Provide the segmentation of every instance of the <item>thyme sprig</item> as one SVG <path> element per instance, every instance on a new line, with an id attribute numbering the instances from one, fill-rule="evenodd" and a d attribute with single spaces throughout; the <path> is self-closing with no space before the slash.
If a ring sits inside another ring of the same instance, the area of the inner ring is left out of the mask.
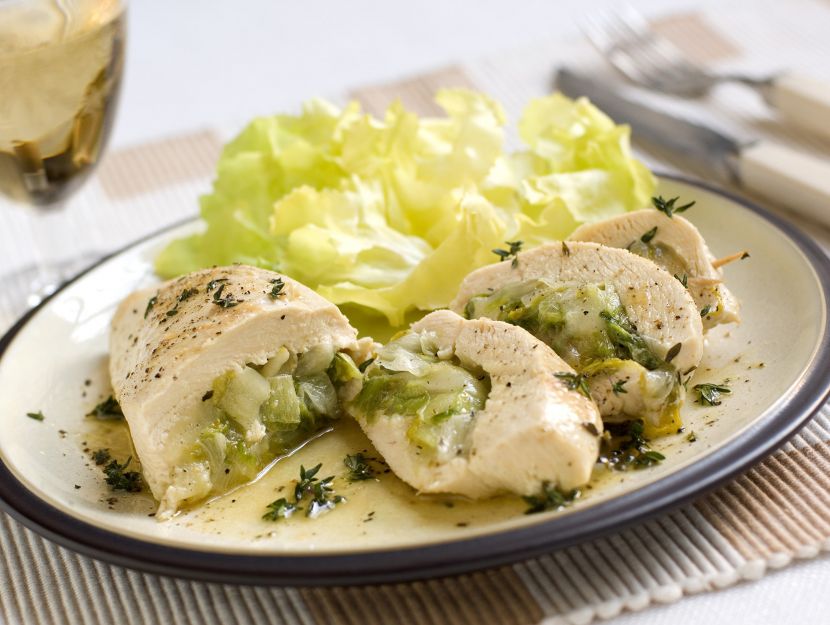
<path id="1" fill-rule="evenodd" d="M 355 454 L 347 454 L 344 459 L 344 464 L 349 471 L 348 478 L 351 481 L 363 481 L 375 478 L 375 472 L 368 460 L 361 452 Z"/>
<path id="2" fill-rule="evenodd" d="M 676 203 L 679 199 L 679 196 L 666 200 L 661 196 L 652 197 L 652 203 L 656 209 L 664 213 L 671 219 L 675 213 L 681 213 L 686 211 L 690 208 L 695 205 L 696 201 L 692 201 L 684 205 L 677 206 Z"/>
<path id="3" fill-rule="evenodd" d="M 568 390 L 574 390 L 582 394 L 586 397 L 590 398 L 590 390 L 588 386 L 586 377 L 582 374 L 566 372 L 557 372 L 552 375 L 564 381 Z"/>
<path id="4" fill-rule="evenodd" d="M 730 388 L 724 384 L 701 383 L 694 386 L 693 390 L 697 392 L 699 396 L 697 402 L 702 405 L 715 406 L 722 405 L 721 396 L 732 392 Z"/>
<path id="5" fill-rule="evenodd" d="M 564 492 L 555 487 L 548 481 L 544 481 L 541 486 L 541 491 L 538 495 L 524 496 L 522 499 L 529 505 L 524 514 L 531 514 L 555 510 L 559 510 L 569 505 L 580 496 L 581 491 L 574 489 L 568 492 Z"/>
<path id="6" fill-rule="evenodd" d="M 109 397 L 95 406 L 86 416 L 89 417 L 94 417 L 101 420 L 117 420 L 125 418 L 123 412 L 117 400 L 111 395 Z"/>
<path id="7" fill-rule="evenodd" d="M 511 242 L 509 241 L 504 242 L 509 246 L 508 250 L 497 248 L 491 251 L 500 258 L 500 262 L 505 260 L 512 259 L 511 267 L 515 269 L 518 265 L 518 254 L 521 250 L 523 245 L 523 241 L 519 240 Z"/>
<path id="8" fill-rule="evenodd" d="M 268 294 L 270 298 L 275 300 L 282 294 L 285 284 L 282 278 L 278 277 L 269 281 L 273 286 Z"/>

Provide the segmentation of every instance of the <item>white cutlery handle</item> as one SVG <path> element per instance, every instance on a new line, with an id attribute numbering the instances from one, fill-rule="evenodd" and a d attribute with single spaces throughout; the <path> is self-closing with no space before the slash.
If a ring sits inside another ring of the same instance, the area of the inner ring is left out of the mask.
<path id="1" fill-rule="evenodd" d="M 769 101 L 787 120 L 796 125 L 821 135 L 826 138 L 830 139 L 830 83 L 824 82 L 802 75 L 787 73 L 776 78 L 769 88 L 767 96 Z"/>
<path id="2" fill-rule="evenodd" d="M 737 161 L 739 178 L 743 187 L 771 200 L 782 207 L 810 217 L 826 225 L 830 225 L 830 157 L 824 158 L 808 154 L 771 141 L 759 141 L 741 151 Z"/>

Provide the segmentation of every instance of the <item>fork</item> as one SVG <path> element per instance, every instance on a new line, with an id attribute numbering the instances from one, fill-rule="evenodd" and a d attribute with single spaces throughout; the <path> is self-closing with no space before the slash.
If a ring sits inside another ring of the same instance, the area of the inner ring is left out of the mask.
<path id="1" fill-rule="evenodd" d="M 728 82 L 739 83 L 754 89 L 766 102 L 794 124 L 830 138 L 830 84 L 807 77 L 790 73 L 759 77 L 742 74 L 709 72 L 689 58 L 667 39 L 652 29 L 646 19 L 629 5 L 620 12 L 607 13 L 602 17 L 590 19 L 583 24 L 583 32 L 609 63 L 634 83 L 655 91 L 687 98 L 699 98 L 705 96 L 717 85 Z"/>

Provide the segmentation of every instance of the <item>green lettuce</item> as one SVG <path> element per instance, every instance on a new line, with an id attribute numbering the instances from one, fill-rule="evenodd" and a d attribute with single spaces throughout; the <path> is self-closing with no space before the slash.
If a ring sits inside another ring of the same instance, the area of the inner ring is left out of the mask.
<path id="1" fill-rule="evenodd" d="M 380 120 L 363 112 L 355 102 L 342 109 L 319 99 L 308 102 L 300 114 L 257 118 L 223 149 L 211 194 L 201 197 L 202 232 L 173 242 L 156 258 L 156 272 L 167 278 L 208 266 L 240 262 L 278 270 L 310 286 L 335 303 L 359 312 L 363 329 L 402 325 L 413 313 L 447 306 L 467 272 L 499 259 L 491 251 L 508 240 L 523 239 L 526 247 L 565 237 L 580 224 L 645 206 L 656 185 L 651 173 L 631 155 L 628 127 L 618 126 L 584 99 L 573 101 L 559 94 L 531 100 L 519 123 L 519 134 L 527 148 L 513 152 L 504 151 L 505 117 L 499 104 L 481 93 L 460 89 L 440 91 L 436 100 L 447 116 L 422 119 L 395 102 Z"/>

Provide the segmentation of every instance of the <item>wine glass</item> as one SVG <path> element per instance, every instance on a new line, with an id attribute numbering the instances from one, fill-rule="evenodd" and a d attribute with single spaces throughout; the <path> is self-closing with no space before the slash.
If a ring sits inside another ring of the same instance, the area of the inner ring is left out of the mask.
<path id="1" fill-rule="evenodd" d="M 75 241 L 67 241 L 61 223 L 67 198 L 86 180 L 100 158 L 114 119 L 124 61 L 126 0 L 0 0 L 0 171 L 0 192 L 13 202 L 33 209 L 34 275 L 26 302 L 31 306 L 53 291 L 67 277 L 68 260 L 52 264 L 45 262 L 45 252 L 64 240 L 64 247 L 74 246 Z"/>

